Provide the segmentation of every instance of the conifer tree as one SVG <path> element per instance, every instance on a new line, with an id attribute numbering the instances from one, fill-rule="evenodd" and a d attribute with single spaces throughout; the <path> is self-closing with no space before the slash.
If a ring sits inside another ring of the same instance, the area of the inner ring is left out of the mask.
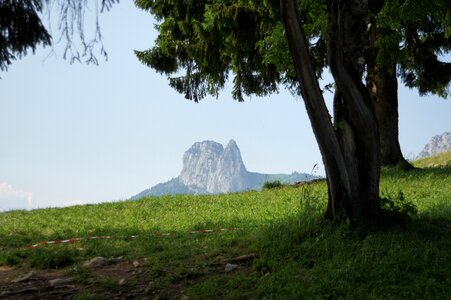
<path id="1" fill-rule="evenodd" d="M 155 46 L 147 51 L 135 51 L 142 62 L 168 77 L 169 84 L 188 99 L 199 101 L 209 94 L 217 97 L 230 77 L 233 82 L 233 97 L 242 102 L 246 95 L 264 96 L 277 91 L 282 86 L 302 95 L 322 154 L 328 179 L 329 201 L 327 216 L 333 219 L 348 219 L 354 224 L 363 224 L 379 218 L 381 214 L 378 194 L 381 158 L 377 116 L 372 99 L 370 73 L 372 67 L 391 75 L 394 64 L 414 86 L 419 84 L 423 67 L 411 63 L 410 52 L 401 48 L 391 52 L 390 47 L 404 40 L 403 30 L 396 41 L 391 34 L 386 34 L 384 29 L 371 41 L 371 20 L 376 20 L 376 28 L 384 28 L 383 21 L 391 15 L 386 10 L 391 1 L 380 1 L 382 8 L 374 7 L 373 2 L 334 0 L 323 1 L 307 0 L 298 1 L 294 0 L 279 1 L 271 0 L 188 1 L 136 0 L 137 5 L 153 14 L 159 23 L 156 27 L 159 33 Z M 331 69 L 335 82 L 333 122 L 326 108 L 318 82 L 323 70 L 327 66 Z M 377 48 L 370 57 L 371 47 Z"/>
<path id="2" fill-rule="evenodd" d="M 368 65 L 367 84 L 373 99 L 380 132 L 382 159 L 382 165 L 395 165 L 400 164 L 407 168 L 411 167 L 405 160 L 401 152 L 398 136 L 398 75 L 406 86 L 418 89 L 420 95 L 432 93 L 445 98 L 449 95 L 449 85 L 451 81 L 451 63 L 440 61 L 440 56 L 451 50 L 451 24 L 449 4 L 445 1 L 406 1 L 402 0 L 394 1 L 375 0 L 371 2 L 369 19 L 370 25 L 368 32 L 369 47 L 367 57 Z"/>
<path id="3" fill-rule="evenodd" d="M 451 45 L 451 13 L 446 0 L 427 1 L 385 0 L 376 0 L 369 3 L 367 50 L 365 58 L 367 63 L 367 83 L 374 105 L 379 128 L 382 158 L 382 165 L 393 165 L 400 164 L 409 167 L 401 152 L 398 136 L 398 75 L 406 86 L 417 89 L 421 95 L 432 93 L 445 98 L 449 95 L 449 84 L 451 80 L 451 64 L 440 60 L 440 56 L 450 51 Z M 28 50 L 35 51 L 37 45 L 49 46 L 57 39 L 65 42 L 63 57 L 72 63 L 76 61 L 99 64 L 93 49 L 99 44 L 101 54 L 106 60 L 108 56 L 103 46 L 99 22 L 96 18 L 94 38 L 87 40 L 84 34 L 84 18 L 87 2 L 76 0 L 23 0 L 19 1 L 1 0 L 0 8 L 0 70 L 6 70 L 13 60 L 26 54 Z M 299 88 L 289 56 L 286 40 L 282 33 L 284 29 L 279 16 L 271 14 L 266 17 L 268 30 L 255 45 L 260 53 L 264 64 L 276 66 L 278 72 L 283 74 L 278 84 L 283 84 L 297 93 Z M 311 45 L 310 50 L 318 76 L 320 76 L 323 68 L 327 65 L 325 41 L 327 37 L 326 1 L 300 0 L 302 22 Z M 41 21 L 43 4 L 58 6 L 60 28 L 53 40 Z M 243 76 L 238 76 L 233 95 L 238 99 L 243 100 L 243 93 L 262 95 L 276 91 L 278 87 L 264 88 L 260 91 L 238 88 Z M 100 12 L 110 9 L 119 0 L 102 0 Z M 136 1 L 137 5 L 147 6 L 146 1 Z M 266 1 L 277 7 L 277 1 Z M 75 43 L 75 39 L 80 43 L 79 48 Z M 182 89 L 180 81 L 177 89 Z M 243 2 L 242 6 L 249 5 Z"/>
<path id="4" fill-rule="evenodd" d="M 41 44 L 50 46 L 51 38 L 41 21 L 38 14 L 42 9 L 42 4 L 40 0 L 19 1 L 9 0 L 0 0 L 0 70 L 5 71 L 13 60 L 27 54 L 27 52 L 30 48 L 34 53 L 37 45 Z"/>
<path id="5" fill-rule="evenodd" d="M 25 55 L 30 50 L 34 53 L 38 45 L 47 46 L 52 46 L 56 43 L 61 42 L 65 43 L 63 57 L 72 63 L 76 61 L 89 63 L 98 64 L 98 60 L 94 52 L 96 46 L 100 45 L 100 54 L 107 59 L 107 54 L 103 46 L 99 20 L 99 13 L 110 9 L 114 4 L 119 2 L 119 0 L 101 0 L 100 7 L 97 6 L 97 0 L 91 4 L 95 3 L 95 29 L 94 37 L 89 40 L 85 35 L 85 13 L 88 8 L 89 2 L 78 0 L 0 0 L 0 71 L 6 71 L 13 61 Z M 50 19 L 53 17 L 52 10 L 55 6 L 58 22 L 58 32 L 49 32 L 42 20 L 46 16 Z"/>
<path id="6" fill-rule="evenodd" d="M 327 216 L 332 219 L 348 218 L 353 224 L 362 224 L 378 218 L 380 212 L 378 195 L 379 181 L 379 142 L 376 123 L 368 92 L 359 77 L 363 71 L 360 61 L 361 49 L 360 42 L 366 30 L 366 21 L 367 8 L 353 5 L 343 0 L 339 6 L 332 3 L 326 6 L 313 0 L 304 5 L 310 6 L 311 18 L 328 16 L 329 21 L 317 23 L 323 27 L 302 25 L 296 1 L 239 1 L 136 1 L 140 7 L 149 11 L 161 22 L 158 26 L 159 34 L 154 48 L 136 53 L 141 61 L 169 77 L 169 84 L 190 99 L 198 102 L 208 94 L 218 95 L 229 76 L 233 76 L 233 98 L 242 101 L 245 95 L 254 94 L 262 96 L 276 91 L 282 83 L 302 94 L 325 164 L 329 189 L 329 204 Z M 337 121 L 343 126 L 339 131 L 333 126 L 320 89 L 317 77 L 326 63 L 330 65 L 337 83 L 340 111 Z M 268 56 L 275 42 L 285 49 L 273 55 L 272 59 L 280 60 L 280 64 L 273 63 Z M 313 46 L 306 37 L 318 36 Z M 346 20 L 337 20 L 336 14 L 347 15 Z M 327 30 L 329 36 L 327 40 L 320 34 L 322 30 Z M 357 20 L 353 31 L 349 30 L 349 24 Z M 328 61 L 324 60 L 327 48 Z M 322 14 L 320 10 L 326 10 L 328 14 Z M 274 43 L 268 43 L 271 38 Z"/>

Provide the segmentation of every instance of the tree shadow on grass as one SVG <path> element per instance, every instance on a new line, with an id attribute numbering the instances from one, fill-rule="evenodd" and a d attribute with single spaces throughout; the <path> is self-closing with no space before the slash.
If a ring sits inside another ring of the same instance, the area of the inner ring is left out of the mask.
<path id="1" fill-rule="evenodd" d="M 319 214 L 316 219 L 312 219 L 309 229 L 303 225 L 304 221 L 293 218 L 284 220 L 267 228 L 261 237 L 262 254 L 253 267 L 262 272 L 270 274 L 260 283 L 259 292 L 261 297 L 328 298 L 332 299 L 341 298 L 355 299 L 372 298 L 388 299 L 427 298 L 446 298 L 449 290 L 451 267 L 451 217 L 416 216 L 401 226 L 396 226 L 380 231 L 369 232 L 364 236 L 346 226 L 335 226 L 324 221 Z"/>

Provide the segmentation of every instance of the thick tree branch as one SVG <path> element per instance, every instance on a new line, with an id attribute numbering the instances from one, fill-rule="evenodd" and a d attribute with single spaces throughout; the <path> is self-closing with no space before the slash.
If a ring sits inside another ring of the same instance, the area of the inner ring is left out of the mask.
<path id="1" fill-rule="evenodd" d="M 281 15 L 286 31 L 286 35 L 298 78 L 301 87 L 301 91 L 312 126 L 316 138 L 323 157 L 329 184 L 329 193 L 332 194 L 346 196 L 347 192 L 351 190 L 349 183 L 349 176 L 347 170 L 335 132 L 317 79 L 308 48 L 307 40 L 298 16 L 297 0 L 280 0 Z M 333 207 L 335 202 L 330 202 L 332 214 L 335 214 L 337 208 Z M 344 188 L 345 191 L 337 191 L 336 188 Z M 334 183 L 341 183 L 337 185 Z"/>
<path id="2" fill-rule="evenodd" d="M 347 139 L 352 138 L 358 146 L 354 157 L 345 157 L 349 172 L 354 175 L 351 179 L 351 186 L 354 190 L 353 195 L 360 195 L 361 199 L 352 199 L 354 203 L 353 207 L 375 212 L 374 206 L 378 206 L 380 167 L 380 151 L 379 134 L 373 106 L 367 89 L 362 81 L 361 53 L 365 42 L 362 37 L 366 36 L 366 22 L 368 6 L 367 1 L 350 1 L 330 0 L 328 4 L 329 18 L 329 32 L 328 55 L 330 68 L 343 99 L 342 108 L 345 121 L 349 123 L 352 129 L 344 134 L 343 138 Z M 350 169 L 355 167 L 359 172 Z M 364 210 L 360 214 L 365 215 Z"/>

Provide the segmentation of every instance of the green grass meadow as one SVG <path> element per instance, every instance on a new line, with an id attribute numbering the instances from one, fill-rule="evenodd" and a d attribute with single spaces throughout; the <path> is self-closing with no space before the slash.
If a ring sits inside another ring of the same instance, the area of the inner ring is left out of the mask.
<path id="1" fill-rule="evenodd" d="M 422 168 L 427 168 L 445 166 L 451 166 L 451 151 L 447 151 L 447 152 L 442 153 L 432 157 L 430 157 L 419 159 L 414 162 L 415 167 Z"/>
<path id="2" fill-rule="evenodd" d="M 401 207 L 412 204 L 418 210 L 409 221 L 382 231 L 376 231 L 361 235 L 345 226 L 333 226 L 323 219 L 327 198 L 326 182 L 318 182 L 298 187 L 277 187 L 261 191 L 209 196 L 171 196 L 103 204 L 0 213 L 0 265 L 11 266 L 22 270 L 35 269 L 60 269 L 84 281 L 82 262 L 97 256 L 112 257 L 123 256 L 126 260 L 145 259 L 146 274 L 160 292 L 177 282 L 188 282 L 183 294 L 192 299 L 451 299 L 451 166 L 447 163 L 439 163 L 443 165 L 405 172 L 394 169 L 384 169 L 381 182 L 381 195 Z M 232 272 L 223 272 L 222 268 L 231 258 L 252 253 L 257 256 L 245 268 Z M 111 235 L 114 239 L 84 240 L 69 244 L 42 245 L 32 250 L 26 246 L 41 241 Z M 195 230 L 223 228 L 232 230 L 203 233 L 190 233 Z"/>

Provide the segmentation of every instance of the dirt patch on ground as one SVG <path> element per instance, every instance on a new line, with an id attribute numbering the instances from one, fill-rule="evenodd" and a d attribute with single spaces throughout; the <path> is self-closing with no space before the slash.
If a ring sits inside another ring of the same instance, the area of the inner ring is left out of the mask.
<path id="1" fill-rule="evenodd" d="M 66 284 L 52 287 L 49 281 L 64 277 L 64 273 L 60 271 L 29 271 L 17 270 L 13 268 L 3 267 L 0 270 L 0 299 L 49 299 L 66 298 L 76 294 L 80 287 Z"/>
<path id="2" fill-rule="evenodd" d="M 0 267 L 0 299 L 72 299 L 78 295 L 88 299 L 91 296 L 97 299 L 141 299 L 146 298 L 145 290 L 149 281 L 144 269 L 137 267 L 131 262 L 119 262 L 92 269 L 87 269 L 82 272 L 77 273 L 70 269 L 58 270 L 20 270 L 10 267 Z"/>
<path id="3" fill-rule="evenodd" d="M 249 272 L 248 259 L 241 261 L 232 261 L 226 265 L 222 264 L 211 265 L 205 270 L 199 274 L 172 278 L 169 282 L 161 282 L 161 278 L 150 272 L 145 259 L 130 261 L 117 260 L 102 266 L 92 267 L 79 267 L 75 266 L 60 270 L 26 270 L 10 267 L 0 266 L 0 299 L 73 299 L 77 297 L 84 299 L 190 299 L 184 294 L 187 288 L 205 280 L 212 274 L 230 276 L 237 272 Z"/>

